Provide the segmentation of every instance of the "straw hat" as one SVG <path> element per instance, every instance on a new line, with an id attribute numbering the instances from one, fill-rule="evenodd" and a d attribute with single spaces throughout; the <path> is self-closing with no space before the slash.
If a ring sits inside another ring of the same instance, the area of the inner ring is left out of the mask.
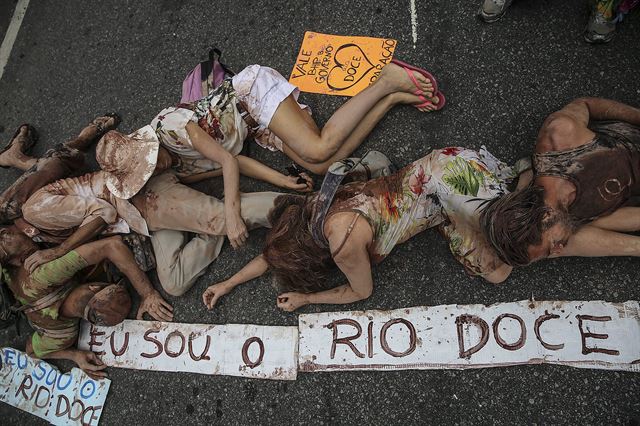
<path id="1" fill-rule="evenodd" d="M 128 135 L 113 130 L 103 135 L 96 148 L 96 159 L 102 170 L 107 172 L 107 187 L 114 196 L 124 199 L 128 199 L 135 195 L 145 184 L 152 175 L 155 170 L 160 143 L 152 127 L 148 125 Z"/>

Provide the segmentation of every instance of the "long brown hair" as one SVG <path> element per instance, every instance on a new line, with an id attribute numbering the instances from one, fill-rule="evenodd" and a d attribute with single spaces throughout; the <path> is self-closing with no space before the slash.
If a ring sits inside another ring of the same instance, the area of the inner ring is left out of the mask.
<path id="1" fill-rule="evenodd" d="M 504 262 L 512 266 L 523 266 L 531 263 L 528 251 L 529 246 L 541 244 L 542 235 L 551 223 L 544 218 L 552 212 L 544 203 L 544 189 L 538 186 L 530 185 L 530 186 L 506 195 L 491 200 L 482 211 L 480 215 L 480 223 L 482 231 L 495 250 L 499 258 Z"/>
<path id="2" fill-rule="evenodd" d="M 298 195 L 283 195 L 276 198 L 274 207 L 269 214 L 269 222 L 274 225 L 267 235 L 263 255 L 274 275 L 277 286 L 282 291 L 297 291 L 307 293 L 325 290 L 332 287 L 329 273 L 337 268 L 328 249 L 318 246 L 313 240 L 309 225 L 315 196 L 305 197 Z"/>

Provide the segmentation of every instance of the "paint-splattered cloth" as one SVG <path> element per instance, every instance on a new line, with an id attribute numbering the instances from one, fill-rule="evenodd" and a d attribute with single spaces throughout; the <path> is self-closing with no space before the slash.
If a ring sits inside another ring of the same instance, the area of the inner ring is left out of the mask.
<path id="1" fill-rule="evenodd" d="M 247 136 L 248 129 L 236 106 L 237 102 L 236 93 L 231 84 L 231 80 L 225 80 L 222 84 L 202 99 L 193 103 L 164 109 L 152 120 L 151 125 L 155 131 L 162 146 L 179 157 L 180 161 L 174 168 L 178 176 L 187 176 L 221 168 L 219 164 L 205 157 L 194 148 L 186 129 L 186 125 L 190 122 L 194 122 L 226 150 L 236 156 L 242 149 L 244 140 Z"/>
<path id="2" fill-rule="evenodd" d="M 149 236 L 146 223 L 138 211 L 129 201 L 115 197 L 108 189 L 106 183 L 106 172 L 98 171 L 75 178 L 62 179 L 52 183 L 39 190 L 27 200 L 23 207 L 23 216 L 25 220 L 40 230 L 53 234 L 69 234 L 69 231 L 100 217 L 109 225 L 102 234 L 129 233 L 131 229 L 140 234 Z"/>
<path id="3" fill-rule="evenodd" d="M 388 255 L 396 245 L 429 228 L 437 227 L 449 242 L 451 252 L 471 275 L 488 275 L 502 264 L 480 232 L 478 217 L 482 202 L 507 192 L 507 184 L 517 176 L 517 171 L 498 160 L 483 148 L 479 152 L 455 146 L 435 151 L 403 168 L 395 174 L 365 182 L 350 183 L 341 188 L 336 195 L 327 216 L 340 212 L 357 211 L 368 220 L 374 232 L 374 240 L 368 249 L 372 263 L 378 263 Z"/>
<path id="4" fill-rule="evenodd" d="M 22 267 L 9 276 L 8 284 L 16 299 L 23 305 L 30 304 L 55 291 L 66 285 L 76 274 L 87 266 L 87 262 L 75 251 L 71 251 L 64 256 L 40 266 L 30 275 Z M 71 290 L 72 286 L 63 292 L 58 300 L 46 308 L 25 314 L 36 331 L 32 336 L 32 344 L 34 352 L 37 357 L 42 357 L 50 353 L 71 347 L 77 339 L 79 319 L 61 318 L 60 310 L 65 297 Z"/>

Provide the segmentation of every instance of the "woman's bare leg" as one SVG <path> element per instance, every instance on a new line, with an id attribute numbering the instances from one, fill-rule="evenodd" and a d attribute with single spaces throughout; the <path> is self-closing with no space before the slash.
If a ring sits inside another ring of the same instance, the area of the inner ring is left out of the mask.
<path id="1" fill-rule="evenodd" d="M 365 116 L 334 154 L 329 157 L 326 161 L 318 163 L 313 163 L 306 161 L 299 156 L 285 144 L 283 148 L 284 153 L 298 164 L 316 174 L 320 175 L 325 174 L 331 164 L 337 161 L 347 157 L 359 146 L 383 117 L 395 106 L 399 104 L 414 104 L 423 102 L 420 98 L 412 94 L 401 92 L 397 92 L 386 96 L 379 101 Z M 425 111 L 430 108 L 426 107 Z"/>
<path id="2" fill-rule="evenodd" d="M 294 153 L 297 158 L 308 163 L 322 163 L 330 159 L 340 148 L 358 125 L 373 108 L 386 96 L 396 92 L 404 92 L 412 94 L 417 89 L 403 68 L 394 64 L 389 64 L 383 68 L 380 78 L 376 82 L 349 100 L 334 113 L 322 130 L 306 117 L 307 113 L 300 108 L 294 98 L 290 96 L 280 104 L 271 121 L 269 129 L 284 142 L 288 149 L 289 154 Z M 414 71 L 414 75 L 426 97 L 431 98 L 433 94 L 432 84 L 421 74 Z"/>

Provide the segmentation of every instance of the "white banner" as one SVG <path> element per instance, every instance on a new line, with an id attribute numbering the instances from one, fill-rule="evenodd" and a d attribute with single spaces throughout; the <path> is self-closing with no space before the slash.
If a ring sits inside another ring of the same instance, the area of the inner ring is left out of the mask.
<path id="1" fill-rule="evenodd" d="M 297 375 L 297 327 L 268 326 L 229 324 L 225 325 L 195 324 L 127 320 L 115 327 L 103 327 L 95 326 L 83 321 L 78 342 L 79 349 L 91 350 L 99 355 L 108 366 L 147 370 L 175 372 L 179 371 L 215 375 L 227 375 L 266 379 L 295 380 Z"/>
<path id="2" fill-rule="evenodd" d="M 44 419 L 55 425 L 97 425 L 99 421 L 107 394 L 111 383 L 109 379 L 93 380 L 78 368 L 73 368 L 70 372 L 62 374 L 59 370 L 44 361 L 31 358 L 24 353 L 12 348 L 0 348 L 0 400 L 15 407 L 28 412 Z"/>
<path id="3" fill-rule="evenodd" d="M 598 301 L 588 302 L 540 302 L 520 301 L 489 306 L 479 305 L 450 305 L 430 307 L 419 307 L 389 311 L 337 312 L 299 315 L 299 370 L 305 372 L 316 371 L 353 370 L 475 368 L 548 363 L 587 368 L 621 370 L 640 372 L 640 310 L 638 302 L 612 303 Z"/>

